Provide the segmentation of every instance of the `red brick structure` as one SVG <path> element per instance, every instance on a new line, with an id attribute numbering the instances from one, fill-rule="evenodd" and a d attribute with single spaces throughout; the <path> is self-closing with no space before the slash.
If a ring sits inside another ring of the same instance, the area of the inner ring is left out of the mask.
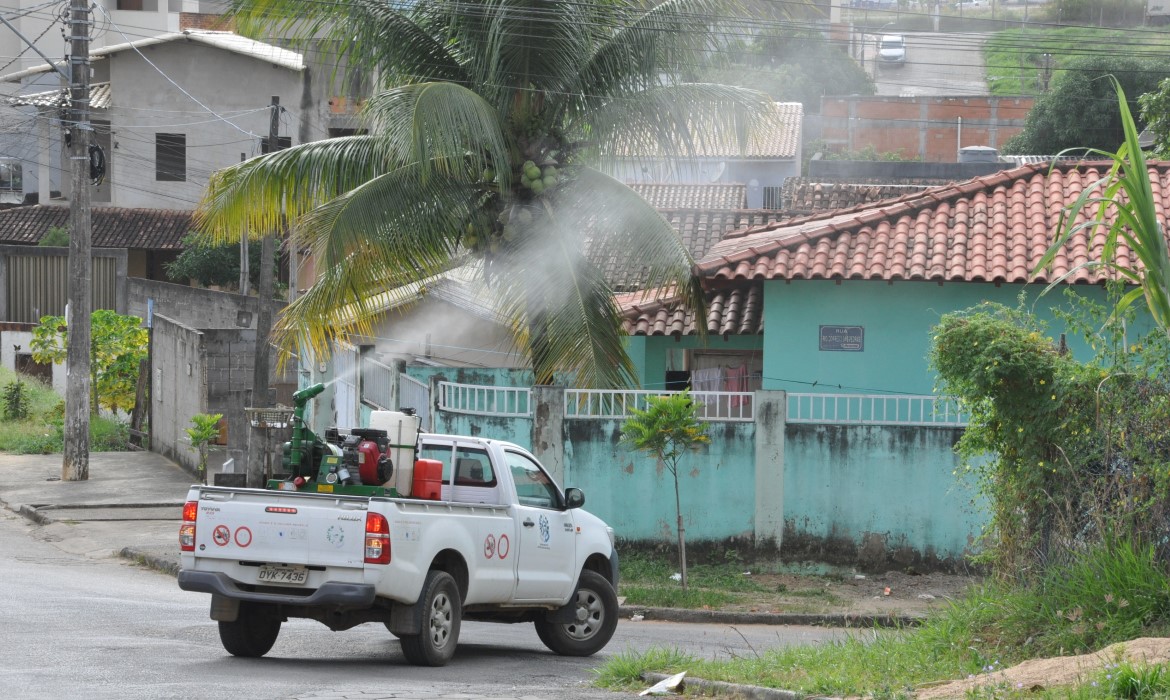
<path id="1" fill-rule="evenodd" d="M 956 162 L 959 147 L 978 146 L 1001 148 L 1006 140 L 1023 130 L 1025 117 L 1035 101 L 1030 97 L 957 96 L 871 97 L 822 97 L 820 138 L 834 150 L 858 151 L 870 146 L 879 152 L 901 152 L 905 158 L 918 158 L 927 162 Z"/>

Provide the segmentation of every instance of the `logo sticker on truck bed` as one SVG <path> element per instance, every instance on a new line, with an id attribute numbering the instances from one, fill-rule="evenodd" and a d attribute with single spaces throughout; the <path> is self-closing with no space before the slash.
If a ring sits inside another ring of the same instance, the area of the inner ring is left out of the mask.
<path id="1" fill-rule="evenodd" d="M 344 544 L 345 536 L 345 532 L 343 528 L 335 525 L 330 525 L 325 534 L 326 540 L 336 548 L 341 548 Z"/>

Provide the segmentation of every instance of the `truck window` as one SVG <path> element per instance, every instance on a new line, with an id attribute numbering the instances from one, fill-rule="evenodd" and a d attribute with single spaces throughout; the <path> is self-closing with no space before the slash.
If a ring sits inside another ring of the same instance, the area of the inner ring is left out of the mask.
<path id="1" fill-rule="evenodd" d="M 452 468 L 452 455 L 454 447 L 450 444 L 426 444 L 424 443 L 419 451 L 418 456 L 419 459 L 430 459 L 442 462 L 443 466 L 443 473 L 442 478 L 444 483 L 449 483 L 451 478 Z"/>
<path id="2" fill-rule="evenodd" d="M 511 472 L 516 489 L 518 502 L 523 505 L 553 509 L 559 508 L 560 504 L 559 492 L 556 486 L 539 465 L 525 455 L 505 451 L 507 464 Z"/>
<path id="3" fill-rule="evenodd" d="M 491 467 L 491 463 L 486 450 L 466 447 L 458 447 L 455 453 L 454 485 L 490 488 L 496 486 L 497 482 L 495 475 Z"/>

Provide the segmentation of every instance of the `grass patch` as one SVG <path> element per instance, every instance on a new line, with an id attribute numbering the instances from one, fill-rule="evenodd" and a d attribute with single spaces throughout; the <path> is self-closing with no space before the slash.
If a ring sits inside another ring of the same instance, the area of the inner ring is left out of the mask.
<path id="1" fill-rule="evenodd" d="M 0 452 L 23 454 L 51 454 L 63 451 L 64 401 L 44 382 L 15 373 L 5 368 L 0 368 L 0 388 L 18 380 L 24 384 L 24 392 L 28 398 L 28 418 L 16 420 L 0 419 Z M 111 451 L 122 451 L 128 449 L 128 426 L 119 420 L 98 416 L 90 416 L 90 450 L 94 452 Z"/>
<path id="2" fill-rule="evenodd" d="M 734 607 L 793 612 L 820 612 L 824 608 L 839 601 L 839 597 L 822 587 L 790 589 L 784 583 L 765 582 L 757 576 L 760 572 L 746 573 L 744 564 L 732 556 L 722 563 L 688 566 L 688 590 L 684 592 L 679 581 L 672 579 L 678 569 L 664 557 L 636 551 L 625 555 L 621 558 L 620 595 L 625 596 L 627 605 L 694 609 L 728 607 Z"/>
<path id="3" fill-rule="evenodd" d="M 1130 30 L 1081 27 L 1066 27 L 1057 29 L 1012 29 L 995 33 L 988 39 L 983 48 L 988 86 L 991 94 L 999 96 L 1034 95 L 1042 92 L 1045 61 L 1044 54 L 1051 54 L 1050 85 L 1057 72 L 1073 59 L 1085 55 L 1086 46 L 1132 55 L 1163 56 L 1170 48 L 1170 33 L 1153 31 L 1146 27 L 1138 33 Z"/>
<path id="4" fill-rule="evenodd" d="M 1054 566 L 1042 580 L 1029 585 L 987 584 L 973 589 L 962 599 L 933 613 L 921 627 L 913 630 L 861 630 L 845 641 L 769 650 L 751 658 L 714 661 L 695 658 L 677 650 L 653 649 L 643 654 L 627 653 L 610 660 L 599 672 L 597 684 L 611 688 L 642 686 L 641 672 L 675 673 L 685 670 L 694 677 L 786 689 L 812 695 L 902 697 L 923 684 L 994 673 L 1028 658 L 1081 653 L 1138 637 L 1164 635 L 1170 625 L 1170 579 L 1158 563 L 1154 550 L 1116 542 L 1103 544 L 1064 566 Z M 1167 671 L 1120 665 L 1103 669 L 1103 675 L 1076 689 L 1053 689 L 1054 697 L 1158 697 L 1166 697 Z M 976 697 L 1011 697 L 1018 689 L 1020 698 L 1028 689 L 995 688 L 980 690 Z"/>

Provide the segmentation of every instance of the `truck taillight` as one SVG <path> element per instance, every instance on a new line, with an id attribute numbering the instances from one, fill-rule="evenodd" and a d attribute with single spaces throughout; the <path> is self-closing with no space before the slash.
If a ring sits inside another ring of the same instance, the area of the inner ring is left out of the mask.
<path id="1" fill-rule="evenodd" d="M 181 551 L 194 551 L 195 547 L 196 523 L 198 508 L 198 501 L 189 501 L 184 504 L 183 511 L 183 522 L 180 528 L 179 537 L 179 542 Z"/>
<path id="2" fill-rule="evenodd" d="M 391 559 L 390 535 L 388 521 L 383 515 L 375 513 L 367 513 L 366 520 L 365 547 L 364 562 L 368 564 L 388 564 Z"/>

